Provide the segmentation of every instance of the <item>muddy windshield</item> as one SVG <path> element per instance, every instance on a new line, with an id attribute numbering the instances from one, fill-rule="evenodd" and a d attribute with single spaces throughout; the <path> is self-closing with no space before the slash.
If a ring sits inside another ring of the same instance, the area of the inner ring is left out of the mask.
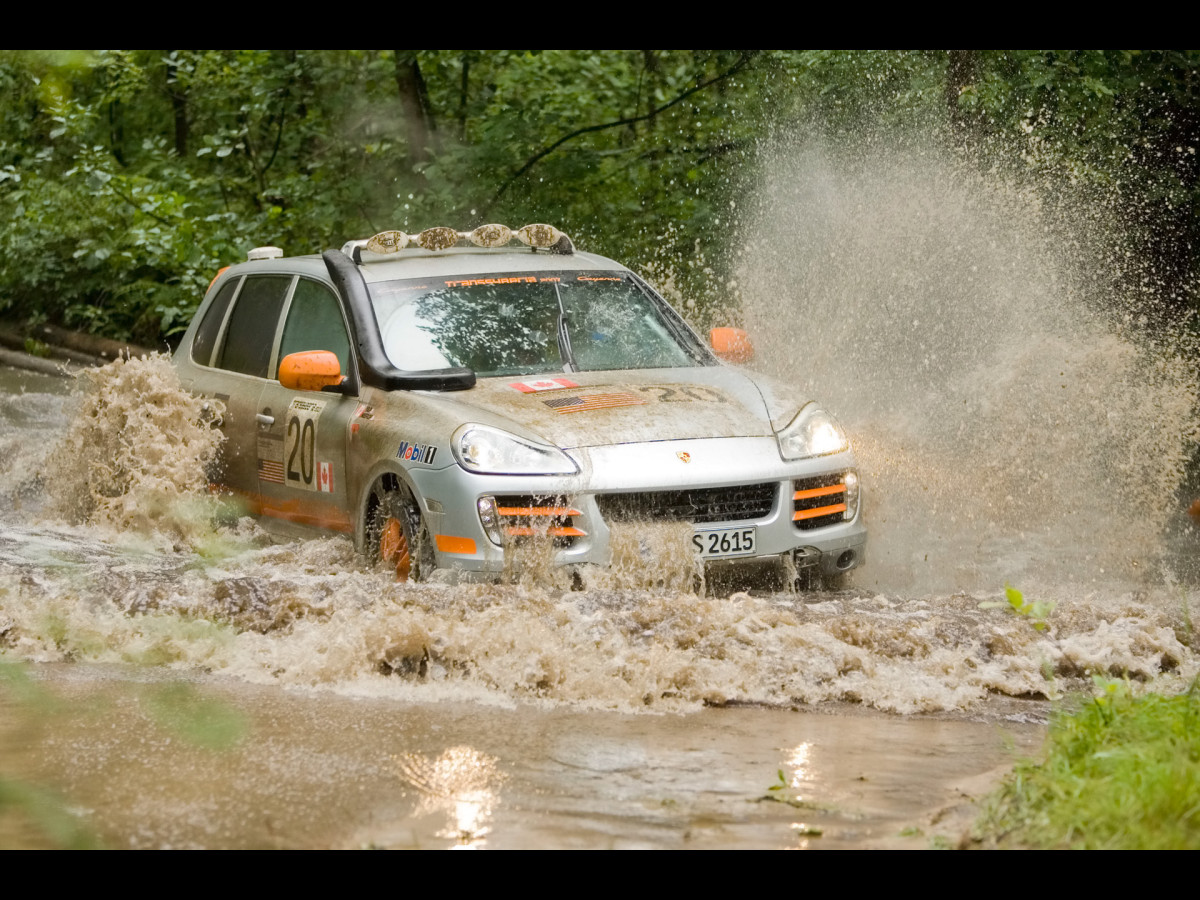
<path id="1" fill-rule="evenodd" d="M 369 286 L 385 352 L 397 369 L 418 370 L 468 366 L 481 377 L 557 372 L 700 366 L 709 360 L 705 350 L 664 304 L 628 277 L 603 273 L 503 274 L 451 279 L 390 281 Z"/>

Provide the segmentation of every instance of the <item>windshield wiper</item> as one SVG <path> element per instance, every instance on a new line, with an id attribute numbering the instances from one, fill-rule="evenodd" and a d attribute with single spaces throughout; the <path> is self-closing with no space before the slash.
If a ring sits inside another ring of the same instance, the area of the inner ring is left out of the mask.
<path id="1" fill-rule="evenodd" d="M 559 306 L 559 314 L 557 318 L 557 338 L 561 357 L 565 364 L 565 371 L 573 372 L 578 371 L 573 355 L 570 338 L 568 318 L 563 304 L 559 286 L 555 282 L 554 287 L 556 299 Z"/>

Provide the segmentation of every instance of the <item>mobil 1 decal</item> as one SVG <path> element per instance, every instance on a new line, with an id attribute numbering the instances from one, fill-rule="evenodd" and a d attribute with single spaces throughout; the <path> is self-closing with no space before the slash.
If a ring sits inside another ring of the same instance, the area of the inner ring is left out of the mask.
<path id="1" fill-rule="evenodd" d="M 321 486 L 315 455 L 319 418 L 326 404 L 325 399 L 293 398 L 287 412 L 284 440 L 284 469 L 285 483 L 290 487 L 316 492 Z"/>
<path id="2" fill-rule="evenodd" d="M 398 445 L 397 458 L 405 461 L 429 465 L 433 465 L 438 449 L 435 445 L 421 444 L 403 441 Z"/>

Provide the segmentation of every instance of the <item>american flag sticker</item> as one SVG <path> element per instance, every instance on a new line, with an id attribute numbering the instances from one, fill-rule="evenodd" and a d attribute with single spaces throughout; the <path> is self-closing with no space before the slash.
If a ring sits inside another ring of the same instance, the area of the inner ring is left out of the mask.
<path id="1" fill-rule="evenodd" d="M 284 475 L 283 464 L 281 460 L 260 459 L 258 461 L 258 478 L 262 481 L 280 484 L 284 484 Z"/>
<path id="2" fill-rule="evenodd" d="M 579 384 L 564 378 L 559 378 L 509 383 L 509 387 L 524 393 L 531 393 L 568 388 L 577 388 Z"/>
<path id="3" fill-rule="evenodd" d="M 322 492 L 333 492 L 333 481 L 332 464 L 328 462 L 320 462 L 318 472 L 318 489 Z"/>
<path id="4" fill-rule="evenodd" d="M 283 457 L 283 441 L 282 436 L 260 435 L 257 439 L 257 466 L 258 476 L 260 481 L 278 484 L 285 484 Z"/>
<path id="5" fill-rule="evenodd" d="M 640 396 L 627 392 L 615 392 L 593 394 L 585 396 L 574 396 L 544 400 L 543 403 L 560 414 L 564 414 L 601 409 L 645 405 L 647 401 Z"/>

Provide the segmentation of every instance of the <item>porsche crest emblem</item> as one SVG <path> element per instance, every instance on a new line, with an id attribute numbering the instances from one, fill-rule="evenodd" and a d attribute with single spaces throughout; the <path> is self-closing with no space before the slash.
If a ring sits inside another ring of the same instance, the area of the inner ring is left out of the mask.
<path id="1" fill-rule="evenodd" d="M 690 463 L 691 457 L 689 453 L 685 451 L 677 451 L 676 455 L 682 463 Z"/>

